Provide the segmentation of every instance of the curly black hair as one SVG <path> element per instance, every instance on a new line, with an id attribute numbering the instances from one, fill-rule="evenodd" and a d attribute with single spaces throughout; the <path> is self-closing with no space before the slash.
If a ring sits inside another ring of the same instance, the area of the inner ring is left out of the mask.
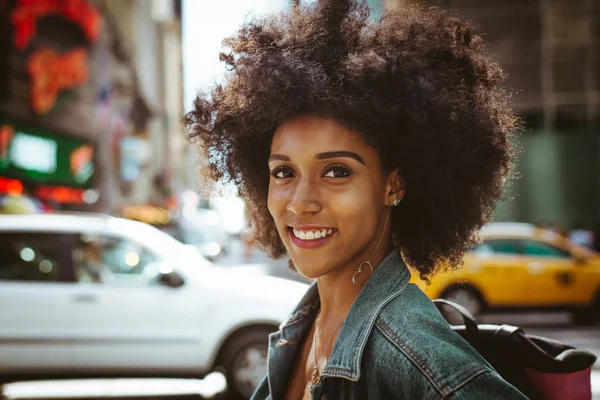
<path id="1" fill-rule="evenodd" d="M 275 259 L 284 256 L 286 251 L 267 208 L 269 174 L 267 161 L 274 131 L 283 121 L 306 115 L 332 118 L 362 133 L 369 144 L 378 150 L 386 171 L 398 168 L 407 185 L 406 195 L 400 207 L 395 207 L 392 216 L 392 230 L 395 241 L 408 263 L 426 280 L 442 266 L 456 269 L 470 245 L 478 239 L 478 231 L 492 217 L 496 201 L 501 198 L 503 185 L 511 173 L 515 149 L 510 138 L 520 126 L 509 105 L 509 93 L 500 86 L 505 77 L 502 69 L 486 55 L 484 43 L 471 26 L 446 11 L 431 7 L 413 6 L 387 12 L 377 21 L 370 21 L 370 10 L 364 3 L 342 0 L 322 0 L 315 5 L 294 7 L 287 13 L 246 22 L 235 35 L 223 41 L 226 51 L 219 56 L 229 68 L 225 83 L 196 98 L 193 110 L 186 115 L 186 123 L 208 164 L 202 172 L 205 177 L 233 183 L 246 204 L 248 218 L 258 243 Z"/>

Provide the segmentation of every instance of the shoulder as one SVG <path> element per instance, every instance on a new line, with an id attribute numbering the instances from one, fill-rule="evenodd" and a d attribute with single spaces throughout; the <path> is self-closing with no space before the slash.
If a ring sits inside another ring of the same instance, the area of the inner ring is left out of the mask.
<path id="1" fill-rule="evenodd" d="M 500 377 L 478 352 L 461 337 L 455 333 L 443 318 L 433 303 L 415 285 L 409 284 L 403 292 L 383 307 L 377 316 L 366 347 L 363 361 L 368 364 L 367 371 L 376 375 L 380 385 L 395 387 L 405 387 L 413 397 L 417 394 L 431 398 L 446 398 L 466 386 L 485 380 L 487 385 L 491 382 L 501 386 L 509 385 Z"/>

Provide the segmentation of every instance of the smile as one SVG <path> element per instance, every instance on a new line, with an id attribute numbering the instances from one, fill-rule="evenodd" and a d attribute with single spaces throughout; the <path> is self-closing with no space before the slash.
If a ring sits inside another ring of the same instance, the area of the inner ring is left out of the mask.
<path id="1" fill-rule="evenodd" d="M 312 248 L 320 246 L 327 242 L 337 231 L 336 229 L 332 228 L 327 228 L 304 230 L 300 230 L 292 227 L 288 227 L 289 236 L 294 245 L 303 248 Z"/>
<path id="2" fill-rule="evenodd" d="M 331 228 L 327 229 L 315 230 L 299 230 L 294 228 L 292 229 L 294 236 L 302 240 L 313 240 L 317 239 L 324 238 L 328 235 L 332 234 L 334 230 Z"/>

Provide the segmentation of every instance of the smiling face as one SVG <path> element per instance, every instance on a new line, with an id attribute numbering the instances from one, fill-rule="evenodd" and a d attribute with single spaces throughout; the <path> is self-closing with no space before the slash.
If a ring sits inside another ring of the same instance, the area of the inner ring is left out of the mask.
<path id="1" fill-rule="evenodd" d="M 302 117 L 284 123 L 277 128 L 272 141 L 269 168 L 271 174 L 268 197 L 268 208 L 275 222 L 279 234 L 297 270 L 306 277 L 315 278 L 347 267 L 354 270 L 371 256 L 382 236 L 386 236 L 381 245 L 382 250 L 389 245 L 389 221 L 385 232 L 383 232 L 388 206 L 398 195 L 390 194 L 393 189 L 393 173 L 385 175 L 377 151 L 365 142 L 362 135 L 333 120 L 316 117 Z"/>

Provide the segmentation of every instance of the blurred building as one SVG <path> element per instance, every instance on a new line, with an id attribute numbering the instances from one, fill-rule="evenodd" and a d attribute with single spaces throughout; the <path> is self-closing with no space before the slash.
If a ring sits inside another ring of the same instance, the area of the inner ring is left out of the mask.
<path id="1" fill-rule="evenodd" d="M 508 189 L 514 200 L 501 203 L 497 213 L 497 220 L 517 220 L 549 225 L 560 225 L 568 228 L 577 225 L 590 227 L 600 221 L 600 62 L 600 2 L 592 0 L 431 0 L 436 4 L 454 9 L 458 14 L 475 22 L 484 36 L 494 57 L 508 72 L 508 85 L 514 93 L 513 100 L 518 112 L 525 123 L 525 131 L 519 142 L 522 148 L 518 166 L 520 177 Z"/>
<path id="2" fill-rule="evenodd" d="M 525 124 L 525 131 L 519 140 L 522 150 L 518 162 L 517 172 L 521 176 L 509 186 L 507 195 L 513 198 L 499 204 L 496 221 L 514 220 L 549 225 L 558 225 L 568 228 L 578 225 L 590 228 L 600 221 L 600 1 L 593 0 L 378 0 L 378 7 L 400 7 L 414 2 L 426 3 L 451 9 L 458 15 L 476 23 L 478 33 L 482 33 L 494 58 L 501 64 L 508 74 L 507 84 L 513 93 L 513 101 Z"/>
<path id="3" fill-rule="evenodd" d="M 0 145 L 0 193 L 25 193 L 55 209 L 90 210 L 119 214 L 125 207 L 150 205 L 163 209 L 175 206 L 177 192 L 188 186 L 189 175 L 181 162 L 185 139 L 180 121 L 182 116 L 181 7 L 178 0 L 8 0 L 0 3 Z"/>

